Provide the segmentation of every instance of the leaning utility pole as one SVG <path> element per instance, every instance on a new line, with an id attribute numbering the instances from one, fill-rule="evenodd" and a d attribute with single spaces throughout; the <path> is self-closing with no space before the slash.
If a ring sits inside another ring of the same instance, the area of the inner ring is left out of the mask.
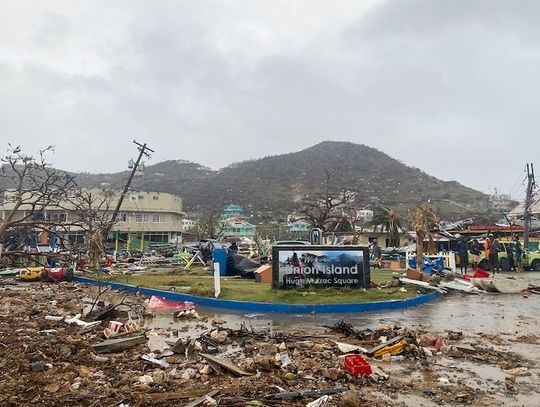
<path id="1" fill-rule="evenodd" d="M 134 165 L 131 173 L 127 181 L 123 191 L 119 199 L 115 209 L 109 222 L 107 226 L 103 232 L 103 238 L 107 239 L 109 233 L 112 227 L 116 220 L 118 213 L 123 202 L 124 196 L 126 195 L 143 156 L 150 157 L 148 151 L 153 153 L 155 151 L 147 147 L 147 143 L 141 144 L 134 140 L 133 143 L 137 145 L 139 151 L 139 155 Z"/>
<path id="2" fill-rule="evenodd" d="M 529 243 L 529 239 L 531 223 L 531 211 L 530 213 L 531 202 L 533 194 L 533 190 L 535 186 L 534 170 L 532 162 L 529 166 L 528 162 L 526 167 L 527 173 L 527 177 L 528 181 L 527 185 L 526 194 L 524 214 L 524 249 L 528 251 Z"/>

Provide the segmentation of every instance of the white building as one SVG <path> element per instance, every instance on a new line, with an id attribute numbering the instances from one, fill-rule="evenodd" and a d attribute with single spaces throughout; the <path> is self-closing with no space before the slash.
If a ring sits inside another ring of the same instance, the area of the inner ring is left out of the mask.
<path id="1" fill-rule="evenodd" d="M 371 222 L 373 219 L 374 213 L 372 210 L 362 209 L 364 210 L 359 210 L 358 209 L 356 219 L 357 217 L 357 221 L 364 222 Z"/>
<path id="2" fill-rule="evenodd" d="M 194 220 L 188 219 L 183 219 L 182 221 L 182 225 L 183 231 L 188 231 L 195 227 L 196 223 Z"/>

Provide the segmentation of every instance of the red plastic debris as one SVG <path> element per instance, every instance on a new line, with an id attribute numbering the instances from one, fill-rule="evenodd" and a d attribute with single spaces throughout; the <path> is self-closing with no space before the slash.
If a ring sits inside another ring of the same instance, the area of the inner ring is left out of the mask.
<path id="1" fill-rule="evenodd" d="M 490 273 L 487 271 L 480 268 L 477 268 L 477 269 L 473 275 L 474 278 L 485 278 L 490 277 Z"/>
<path id="2" fill-rule="evenodd" d="M 148 308 L 152 310 L 164 310 L 183 311 L 188 310 L 195 309 L 195 304 L 187 301 L 185 302 L 176 301 L 172 300 L 168 300 L 162 297 L 152 296 L 148 303 Z"/>
<path id="3" fill-rule="evenodd" d="M 356 377 L 360 375 L 363 376 L 369 376 L 372 372 L 371 366 L 362 356 L 358 355 L 347 355 L 344 359 L 344 368 L 350 373 Z"/>
<path id="4" fill-rule="evenodd" d="M 41 281 L 48 282 L 57 283 L 62 281 L 66 281 L 71 282 L 74 276 L 72 270 L 68 268 L 44 268 L 41 273 Z"/>
<path id="5" fill-rule="evenodd" d="M 439 352 L 443 345 L 444 347 L 444 342 L 441 336 L 437 336 L 437 338 L 435 342 L 434 347 Z"/>
<path id="6" fill-rule="evenodd" d="M 485 278 L 490 277 L 490 273 L 489 272 L 479 268 L 478 267 L 474 274 L 466 274 L 461 277 L 464 279 L 470 281 L 471 278 Z"/>

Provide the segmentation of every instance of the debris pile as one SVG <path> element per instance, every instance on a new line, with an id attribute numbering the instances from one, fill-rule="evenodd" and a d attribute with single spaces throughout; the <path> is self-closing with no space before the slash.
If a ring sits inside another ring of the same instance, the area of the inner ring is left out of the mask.
<path id="1" fill-rule="evenodd" d="M 359 329 L 344 320 L 320 330 L 262 330 L 243 323 L 235 327 L 228 326 L 226 320 L 212 320 L 194 310 L 193 304 L 146 300 L 141 295 L 125 295 L 105 288 L 62 282 L 58 284 L 33 283 L 25 284 L 3 284 L 0 289 L 0 405 L 81 405 L 148 406 L 205 405 L 272 406 L 405 405 L 427 399 L 434 403 L 455 402 L 466 404 L 480 404 L 491 397 L 492 388 L 510 395 L 519 392 L 523 381 L 537 374 L 532 363 L 519 355 L 499 349 L 493 342 L 494 338 L 471 338 L 459 331 L 436 333 L 392 325 L 381 325 L 373 329 Z M 475 365 L 495 365 L 501 380 L 490 383 L 490 387 L 475 385 L 476 377 L 466 369 Z M 169 326 L 152 324 L 158 308 L 170 315 Z"/>

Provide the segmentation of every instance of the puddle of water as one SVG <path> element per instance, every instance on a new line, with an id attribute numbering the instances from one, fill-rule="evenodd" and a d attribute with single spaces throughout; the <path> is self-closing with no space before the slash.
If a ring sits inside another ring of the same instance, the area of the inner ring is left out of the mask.
<path id="1" fill-rule="evenodd" d="M 231 310 L 226 311 L 200 307 L 197 312 L 206 314 L 211 318 L 222 318 L 233 324 L 246 320 L 258 325 L 265 320 L 274 328 L 282 328 L 301 329 L 305 327 L 313 328 L 318 327 L 322 328 L 343 319 L 353 324 L 356 329 L 370 328 L 380 323 L 407 326 L 415 325 L 424 326 L 429 330 L 441 331 L 453 329 L 475 332 L 498 333 L 519 331 L 520 335 L 538 332 L 538 321 L 536 316 L 540 314 L 540 296 L 536 296 L 525 299 L 518 295 L 477 295 L 453 294 L 443 299 L 415 307 L 405 309 L 382 312 L 364 313 L 329 314 L 305 315 L 272 314 L 258 315 L 253 318 L 248 318 L 242 313 Z"/>

